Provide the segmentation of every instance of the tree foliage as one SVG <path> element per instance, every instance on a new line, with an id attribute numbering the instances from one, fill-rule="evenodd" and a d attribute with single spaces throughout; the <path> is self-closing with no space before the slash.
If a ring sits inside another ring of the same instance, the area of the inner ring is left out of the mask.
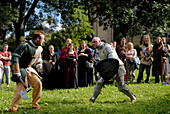
<path id="1" fill-rule="evenodd" d="M 66 36 L 72 38 L 75 43 L 80 42 L 80 39 L 85 39 L 85 36 L 88 41 L 92 40 L 91 39 L 93 34 L 88 34 L 91 33 L 88 29 L 86 30 L 77 19 L 76 15 L 84 15 L 89 17 L 83 22 L 90 22 L 91 26 L 93 25 L 93 22 L 99 19 L 99 24 L 105 27 L 106 30 L 109 26 L 114 29 L 114 38 L 118 38 L 117 37 L 120 33 L 124 36 L 128 35 L 132 37 L 137 35 L 141 35 L 144 31 L 154 35 L 158 35 L 163 34 L 168 31 L 169 33 L 170 19 L 170 11 L 169 0 L 153 0 L 155 1 L 147 0 L 6 0 L 0 2 L 1 5 L 0 10 L 0 20 L 1 24 L 0 33 L 5 33 L 10 31 L 15 32 L 16 44 L 19 44 L 21 38 L 25 37 L 25 32 L 28 31 L 38 29 L 43 29 L 42 24 L 44 21 L 49 24 L 51 29 L 57 25 L 58 19 L 58 15 L 61 14 L 61 23 L 65 29 L 58 33 L 65 40 Z M 4 38 L 6 34 L 1 34 Z M 80 11 L 75 10 L 77 7 Z M 75 40 L 76 37 L 79 40 Z M 79 18 L 82 16 L 78 16 Z M 86 25 L 85 23 L 82 24 Z"/>
<path id="2" fill-rule="evenodd" d="M 57 18 L 58 14 L 56 11 L 57 10 L 49 5 L 50 4 L 44 3 L 40 0 L 7 0 L 3 3 L 4 2 L 0 2 L 1 3 L 5 4 L 6 6 L 2 7 L 0 10 L 2 9 L 2 12 L 6 13 L 6 15 L 4 15 L 4 19 L 7 19 L 7 21 L 4 21 L 9 26 L 11 27 L 10 31 L 15 33 L 16 41 L 16 45 L 18 45 L 21 39 L 25 36 L 25 32 L 28 31 L 32 30 L 30 29 L 35 29 L 38 27 L 36 26 L 41 26 L 41 23 L 45 21 L 52 26 L 49 27 L 56 27 Z M 7 25 L 6 24 L 3 23 L 3 25 Z M 1 19 L 0 22 L 3 22 Z M 7 30 L 3 31 L 6 32 L 6 31 Z M 6 10 L 7 9 L 9 10 Z M 2 27 L 1 28 L 2 30 Z"/>
<path id="3" fill-rule="evenodd" d="M 63 27 L 62 25 L 63 30 L 59 31 L 56 31 L 58 32 L 52 34 L 51 39 L 49 42 L 49 44 L 53 44 L 55 46 L 57 50 L 61 50 L 65 45 L 65 42 L 67 38 L 71 38 L 73 43 L 74 43 L 74 44 L 79 46 L 80 42 L 84 40 L 87 40 L 88 37 L 92 37 L 91 35 L 93 34 L 93 30 L 91 25 L 92 24 L 88 22 L 88 16 L 87 16 L 85 11 L 82 9 L 78 8 L 74 8 L 74 12 L 73 14 L 69 14 L 69 16 L 70 16 L 72 20 L 71 23 L 63 23 Z M 90 42 L 87 42 L 87 44 L 91 45 Z"/>
<path id="4" fill-rule="evenodd" d="M 9 1 L 10 0 L 1 0 L 0 3 L 0 7 L 1 5 L 0 10 L 0 36 L 3 44 L 3 42 L 7 39 L 6 38 L 5 39 L 7 32 L 8 34 L 11 29 L 11 25 L 13 21 L 17 21 L 17 19 L 18 13 L 16 9 L 12 9 L 10 4 Z"/>
<path id="5" fill-rule="evenodd" d="M 167 31 L 168 31 L 169 26 L 170 8 L 169 4 L 170 2 L 169 0 L 154 0 L 156 1 L 148 0 L 118 0 L 114 1 L 110 0 L 93 0 L 93 4 L 95 7 L 94 13 L 95 11 L 96 16 L 99 20 L 99 24 L 104 26 L 106 28 L 105 29 L 112 26 L 117 34 L 121 33 L 125 36 L 129 35 L 132 36 L 139 35 L 143 33 L 143 30 L 147 32 L 148 33 L 154 34 L 155 32 L 159 33 L 157 35 L 161 33 L 163 34 Z"/>

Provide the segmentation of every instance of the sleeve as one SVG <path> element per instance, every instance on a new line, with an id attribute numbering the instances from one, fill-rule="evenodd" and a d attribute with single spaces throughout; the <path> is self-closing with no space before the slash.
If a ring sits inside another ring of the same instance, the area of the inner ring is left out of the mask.
<path id="1" fill-rule="evenodd" d="M 78 53 L 75 51 L 76 60 L 78 60 Z"/>
<path id="2" fill-rule="evenodd" d="M 12 65 L 16 63 L 19 63 L 19 59 L 23 54 L 24 52 L 28 50 L 27 45 L 28 44 L 22 45 L 24 44 L 20 44 L 15 50 L 13 54 L 12 55 L 12 60 L 11 61 Z"/>
<path id="3" fill-rule="evenodd" d="M 63 52 L 63 48 L 60 53 L 59 57 L 62 58 Z"/>
<path id="4" fill-rule="evenodd" d="M 35 64 L 37 71 L 38 72 L 42 72 L 42 64 L 43 62 L 41 52 L 42 54 L 43 48 L 39 46 L 39 50 L 37 51 L 40 51 L 40 54 L 39 54 L 35 63 Z"/>
<path id="5" fill-rule="evenodd" d="M 87 50 L 88 58 L 91 59 L 92 59 L 92 53 L 90 49 L 85 49 Z"/>
<path id="6" fill-rule="evenodd" d="M 53 58 L 53 62 L 57 63 L 56 62 L 59 60 L 59 57 L 57 53 L 55 53 Z"/>
<path id="7" fill-rule="evenodd" d="M 113 50 L 111 46 L 107 45 L 106 47 L 105 45 L 105 49 L 107 54 L 107 58 L 113 58 L 118 59 L 118 56 L 115 50 Z"/>
<path id="8" fill-rule="evenodd" d="M 62 58 L 64 54 L 65 48 L 65 46 L 61 51 L 59 57 Z"/>
<path id="9" fill-rule="evenodd" d="M 11 56 L 11 52 L 8 52 L 9 55 L 7 56 L 10 57 Z"/>

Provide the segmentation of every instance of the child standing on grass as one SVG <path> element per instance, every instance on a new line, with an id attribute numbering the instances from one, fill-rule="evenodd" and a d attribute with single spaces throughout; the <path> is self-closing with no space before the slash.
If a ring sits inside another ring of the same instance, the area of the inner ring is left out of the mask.
<path id="1" fill-rule="evenodd" d="M 137 56 L 137 53 L 136 48 L 135 50 L 132 42 L 128 42 L 127 46 L 126 55 L 126 69 L 127 73 L 126 74 L 128 78 L 127 81 L 131 81 L 134 82 L 135 80 L 135 75 L 136 63 L 134 62 L 134 58 L 138 57 Z M 132 81 L 131 78 L 131 71 L 132 73 Z"/>
<path id="2" fill-rule="evenodd" d="M 0 88 L 1 88 L 2 76 L 3 63 L 0 59 Z"/>

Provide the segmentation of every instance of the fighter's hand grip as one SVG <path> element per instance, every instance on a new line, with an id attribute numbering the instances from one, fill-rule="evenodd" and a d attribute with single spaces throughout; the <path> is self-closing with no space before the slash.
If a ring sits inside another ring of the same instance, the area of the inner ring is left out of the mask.
<path id="1" fill-rule="evenodd" d="M 19 73 L 13 73 L 11 79 L 15 82 L 20 82 L 20 80 L 21 74 Z"/>

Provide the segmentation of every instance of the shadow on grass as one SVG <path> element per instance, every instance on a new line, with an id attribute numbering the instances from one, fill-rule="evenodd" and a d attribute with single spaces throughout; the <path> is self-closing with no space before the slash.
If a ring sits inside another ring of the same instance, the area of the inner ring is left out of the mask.
<path id="1" fill-rule="evenodd" d="M 126 100 L 122 100 L 124 101 L 102 101 L 104 102 L 100 101 L 96 101 L 95 103 L 108 104 L 113 104 L 124 103 L 128 101 Z"/>
<path id="2" fill-rule="evenodd" d="M 80 104 L 84 103 L 79 100 L 64 100 L 60 101 L 51 101 L 53 102 L 49 101 L 51 102 L 47 101 L 39 103 L 40 105 L 46 103 L 51 104 L 52 105 L 57 103 L 66 104 Z"/>

